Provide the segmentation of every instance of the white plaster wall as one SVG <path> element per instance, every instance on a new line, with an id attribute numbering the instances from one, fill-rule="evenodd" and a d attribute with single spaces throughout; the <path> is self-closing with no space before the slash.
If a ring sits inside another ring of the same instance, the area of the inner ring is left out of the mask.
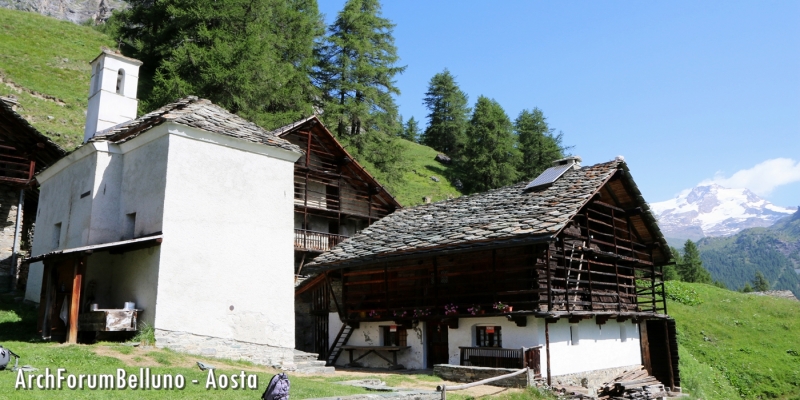
<path id="1" fill-rule="evenodd" d="M 103 54 L 92 67 L 93 72 L 99 62 L 101 67 L 99 77 L 93 75 L 91 90 L 95 91 L 90 93 L 84 137 L 84 142 L 91 138 L 96 132 L 136 118 L 138 77 L 139 66 L 134 63 Z M 123 89 L 123 95 L 116 94 L 116 85 L 119 69 L 123 69 L 125 73 Z M 99 90 L 93 86 L 97 83 L 101 84 Z"/>
<path id="2" fill-rule="evenodd" d="M 407 330 L 407 344 L 410 348 L 397 353 L 398 363 L 409 369 L 425 369 L 425 354 L 423 340 L 426 336 L 425 323 L 421 322 Z M 361 322 L 359 328 L 354 331 L 347 343 L 348 345 L 383 346 L 382 326 L 398 325 L 392 321 L 384 321 L 382 322 Z M 357 362 L 366 367 L 379 368 L 386 368 L 390 366 L 387 362 L 374 354 L 371 354 L 357 361 Z M 335 313 L 330 315 L 329 334 L 333 333 L 329 343 L 333 344 L 336 335 L 341 327 L 341 323 Z M 349 355 L 347 351 L 343 351 L 335 365 L 343 366 L 349 363 Z M 356 350 L 353 354 L 354 360 L 365 353 L 365 351 Z M 391 360 L 391 353 L 382 351 L 381 355 Z M 334 321 L 338 323 L 334 331 Z"/>
<path id="3" fill-rule="evenodd" d="M 160 247 L 156 246 L 123 254 L 113 255 L 106 252 L 95 253 L 88 258 L 85 279 L 87 291 L 84 296 L 91 296 L 90 287 L 94 287 L 94 302 L 98 304 L 100 308 L 123 308 L 125 302 L 132 301 L 136 303 L 136 308 L 144 310 L 139 316 L 139 321 L 144 322 L 152 326 L 155 320 L 156 311 L 158 280 L 158 267 L 160 256 Z"/>
<path id="4" fill-rule="evenodd" d="M 449 359 L 449 363 L 455 365 L 460 365 L 460 347 L 472 347 L 476 345 L 476 326 L 501 326 L 502 344 L 502 348 L 509 348 L 534 347 L 539 345 L 538 328 L 539 321 L 533 317 L 528 317 L 527 326 L 523 327 L 517 326 L 515 322 L 509 320 L 505 317 L 486 317 L 482 318 L 463 318 L 459 320 L 459 325 L 458 329 L 449 329 L 448 333 Z"/>
<path id="5" fill-rule="evenodd" d="M 92 194 L 81 199 L 80 194 L 93 190 L 96 166 L 96 152 L 92 147 L 74 152 L 60 161 L 69 167 L 60 170 L 53 176 L 41 182 L 36 227 L 32 247 L 32 257 L 58 249 L 88 245 L 92 203 Z M 38 261 L 30 266 L 25 298 L 38 303 L 40 299 L 43 264 Z M 58 248 L 52 246 L 56 223 L 61 223 L 61 230 Z"/>
<path id="6" fill-rule="evenodd" d="M 115 241 L 122 238 L 125 216 L 130 213 L 136 213 L 134 237 L 138 237 L 162 231 L 170 137 L 161 134 L 156 128 L 120 146 L 125 153 L 122 173 L 123 179 L 120 190 L 120 210 L 117 217 L 119 229 Z M 137 141 L 146 142 L 140 145 Z M 213 180 L 206 183 L 213 184 Z"/>
<path id="7" fill-rule="evenodd" d="M 170 130 L 169 150 L 163 225 L 164 241 L 161 247 L 161 262 L 159 267 L 158 310 L 155 321 L 155 328 L 288 348 L 294 348 L 293 237 L 293 164 L 299 154 L 256 145 L 245 147 L 258 151 L 270 152 L 273 156 L 227 147 L 232 143 L 241 144 L 239 140 L 173 124 L 163 124 L 162 128 Z"/>
<path id="8" fill-rule="evenodd" d="M 605 325 L 597 325 L 594 319 L 584 320 L 577 324 L 579 339 L 577 345 L 570 340 L 570 323 L 564 319 L 560 319 L 557 323 L 549 324 L 551 363 L 551 374 L 555 376 L 601 369 L 637 365 L 641 364 L 640 344 L 638 326 L 631 321 L 619 323 L 614 320 L 609 320 Z M 628 338 L 623 342 L 620 337 L 620 324 L 625 324 Z M 543 347 L 542 356 L 542 371 L 546 372 L 546 354 Z M 544 339 L 544 321 L 539 324 L 540 337 Z"/>

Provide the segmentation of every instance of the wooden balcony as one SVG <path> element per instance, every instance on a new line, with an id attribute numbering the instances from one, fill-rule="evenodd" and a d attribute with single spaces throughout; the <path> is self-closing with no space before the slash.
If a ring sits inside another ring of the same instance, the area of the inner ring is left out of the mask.
<path id="1" fill-rule="evenodd" d="M 294 243 L 295 249 L 305 251 L 324 252 L 329 250 L 347 238 L 346 236 L 300 229 L 295 229 Z"/>

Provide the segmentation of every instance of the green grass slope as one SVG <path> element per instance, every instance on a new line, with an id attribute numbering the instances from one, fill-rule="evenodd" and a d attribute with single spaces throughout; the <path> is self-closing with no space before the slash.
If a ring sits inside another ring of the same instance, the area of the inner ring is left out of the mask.
<path id="1" fill-rule="evenodd" d="M 0 8 L 0 93 L 0 97 L 12 94 L 18 98 L 21 108 L 17 110 L 35 127 L 67 150 L 71 150 L 82 142 L 91 70 L 88 63 L 100 53 L 101 46 L 114 47 L 114 42 L 109 37 L 90 28 L 33 13 Z"/>
<path id="2" fill-rule="evenodd" d="M 416 143 L 404 140 L 400 140 L 403 146 L 404 164 L 404 171 L 401 182 L 387 185 L 387 189 L 404 207 L 408 207 L 425 203 L 422 198 L 429 197 L 434 202 L 461 196 L 461 194 L 449 180 L 449 166 L 435 161 L 438 152 L 432 148 Z M 378 170 L 368 163 L 357 160 L 382 184 L 388 181 Z M 432 176 L 438 178 L 439 182 L 433 181 Z"/>
<path id="3" fill-rule="evenodd" d="M 668 299 L 668 312 L 677 321 L 682 387 L 696 398 L 708 399 L 761 398 L 794 399 L 800 398 L 800 302 L 730 291 L 707 285 L 671 281 L 667 283 Z"/>

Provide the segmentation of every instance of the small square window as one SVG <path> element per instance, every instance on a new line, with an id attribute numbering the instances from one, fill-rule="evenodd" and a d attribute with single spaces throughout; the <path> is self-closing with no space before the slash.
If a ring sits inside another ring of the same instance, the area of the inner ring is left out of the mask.
<path id="1" fill-rule="evenodd" d="M 502 347 L 501 326 L 477 326 L 476 329 L 476 347 Z"/>
<path id="2" fill-rule="evenodd" d="M 396 325 L 391 326 L 381 326 L 383 333 L 383 346 L 407 346 L 407 329 Z"/>
<path id="3" fill-rule="evenodd" d="M 52 246 L 50 246 L 54 249 L 58 249 L 60 245 L 61 230 L 62 224 L 61 222 L 54 224 L 54 227 L 52 239 Z"/>

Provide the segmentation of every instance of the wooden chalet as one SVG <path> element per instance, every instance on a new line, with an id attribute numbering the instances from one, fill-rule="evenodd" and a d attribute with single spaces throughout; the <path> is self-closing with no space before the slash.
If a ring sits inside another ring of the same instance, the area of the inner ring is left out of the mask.
<path id="1" fill-rule="evenodd" d="M 326 277 L 315 289 L 312 308 L 330 311 L 330 327 L 342 326 L 325 355 L 330 363 L 336 364 L 343 347 L 352 353 L 353 346 L 366 351 L 376 345 L 394 345 L 402 362 L 413 368 L 429 368 L 436 364 L 499 366 L 545 365 L 547 376 L 641 364 L 668 386 L 679 386 L 674 321 L 668 320 L 661 270 L 672 258 L 665 240 L 622 159 L 582 168 L 578 157 L 561 160 L 534 181 L 436 203 L 396 211 L 307 264 L 306 270 Z M 380 360 L 364 361 L 369 366 L 382 365 Z"/>
<path id="2" fill-rule="evenodd" d="M 18 286 L 17 281 L 19 273 L 17 269 L 18 252 L 23 238 L 27 238 L 35 220 L 38 198 L 38 192 L 34 178 L 34 174 L 59 160 L 67 153 L 35 128 L 17 112 L 18 103 L 14 97 L 0 97 L 0 211 L 8 226 L 15 226 L 10 235 L 0 234 L 1 247 L 10 251 L 0 251 L 0 291 Z M 22 250 L 27 250 L 28 244 L 26 239 Z M 21 208 L 23 212 L 16 212 Z"/>
<path id="3" fill-rule="evenodd" d="M 294 174 L 295 226 L 294 244 L 296 257 L 296 274 L 301 275 L 303 265 L 319 254 L 326 251 L 380 219 L 394 212 L 400 205 L 342 146 L 316 116 L 312 116 L 271 132 L 304 150 L 305 154 L 296 162 Z"/>

